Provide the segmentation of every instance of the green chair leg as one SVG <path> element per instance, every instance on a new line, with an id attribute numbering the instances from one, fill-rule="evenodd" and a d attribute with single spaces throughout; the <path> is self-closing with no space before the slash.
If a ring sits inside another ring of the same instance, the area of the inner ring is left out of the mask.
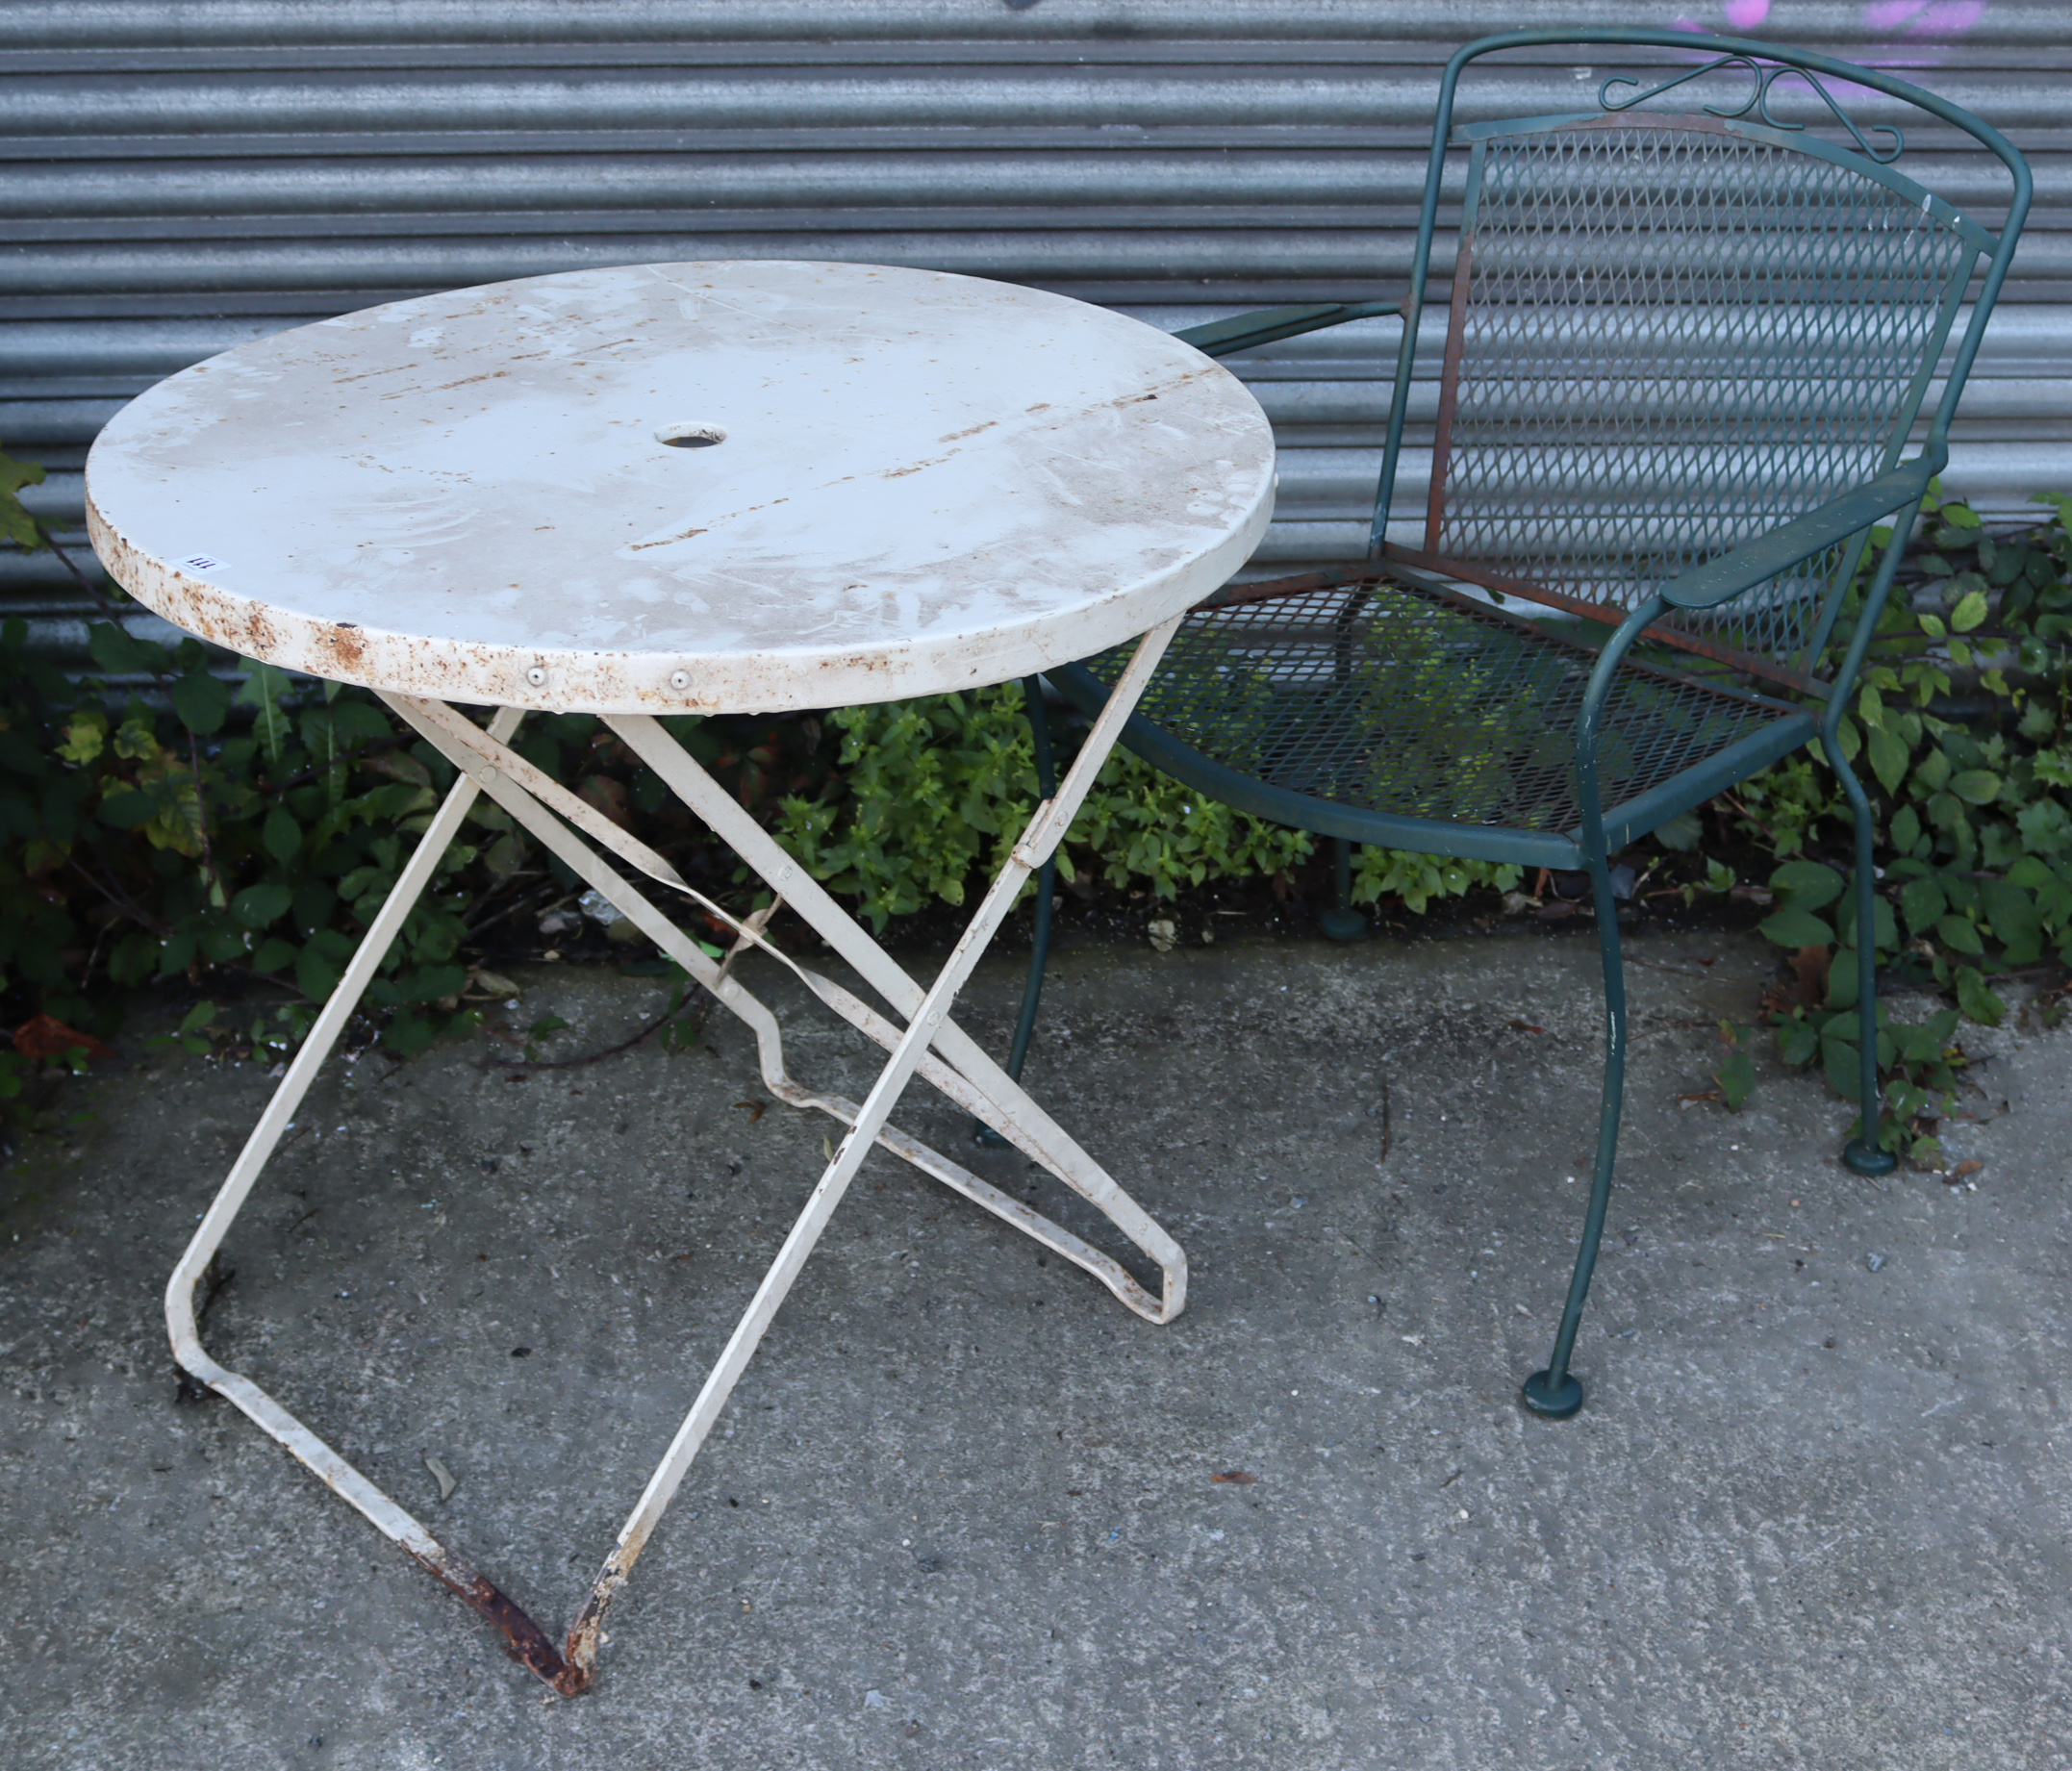
<path id="1" fill-rule="evenodd" d="M 1322 932 L 1332 941 L 1346 942 L 1362 938 L 1368 931 L 1368 920 L 1352 906 L 1352 866 L 1353 844 L 1347 838 L 1336 838 L 1335 843 L 1335 886 L 1333 906 L 1322 913 L 1319 920 Z"/>
<path id="2" fill-rule="evenodd" d="M 1855 874 L 1859 1050 L 1858 1099 L 1860 1115 L 1857 1135 L 1846 1142 L 1842 1161 L 1855 1174 L 1876 1176 L 1896 1168 L 1898 1156 L 1882 1147 L 1882 1093 L 1878 1072 L 1878 1028 L 1876 984 L 1876 875 L 1873 857 L 1875 832 L 1868 797 L 1836 743 L 1831 739 L 1824 746 L 1830 763 L 1844 785 L 1855 815 L 1856 838 Z"/>
<path id="3" fill-rule="evenodd" d="M 1521 1395 L 1529 1411 L 1548 1419 L 1566 1419 L 1579 1411 L 1585 1398 L 1582 1384 L 1568 1369 L 1600 1247 L 1615 1163 L 1622 1101 L 1627 1030 L 1622 957 L 1615 905 L 1606 862 L 1601 857 L 1591 861 L 1589 868 L 1597 908 L 1606 1018 L 1606 1051 L 1598 1146 L 1586 1218 L 1572 1280 L 1549 1367 L 1528 1378 Z"/>
<path id="4" fill-rule="evenodd" d="M 1050 941 L 1056 863 L 1047 859 L 1035 876 L 1031 956 L 1021 1007 L 1005 1068 L 1010 1078 L 1020 1079 L 1038 1015 Z M 1040 678 L 1033 675 L 1023 680 L 1027 717 L 1030 722 L 1040 797 L 1049 798 L 1056 792 L 1056 774 Z M 1009 1141 L 981 1122 L 973 1122 L 974 1141 L 988 1148 L 1004 1148 Z"/>

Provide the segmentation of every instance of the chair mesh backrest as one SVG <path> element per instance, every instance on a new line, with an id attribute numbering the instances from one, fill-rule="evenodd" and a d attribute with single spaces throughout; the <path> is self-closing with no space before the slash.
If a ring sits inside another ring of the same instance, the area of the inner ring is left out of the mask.
<path id="1" fill-rule="evenodd" d="M 1939 346 L 1946 304 L 1969 274 L 1976 251 L 1957 230 L 1861 170 L 1694 117 L 1629 115 L 1489 138 L 1458 268 L 1427 551 L 1598 604 L 1629 609 L 1664 581 L 1883 471 L 1920 398 L 1924 363 Z M 1679 616 L 1683 632 L 1789 669 L 1806 670 L 1836 570 L 1831 557 L 1712 613 Z"/>

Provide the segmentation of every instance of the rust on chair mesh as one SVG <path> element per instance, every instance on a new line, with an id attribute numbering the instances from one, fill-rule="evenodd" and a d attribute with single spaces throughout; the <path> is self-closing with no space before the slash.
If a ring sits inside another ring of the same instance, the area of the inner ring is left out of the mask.
<path id="1" fill-rule="evenodd" d="M 1590 601 L 1536 583 L 1506 577 L 1472 564 L 1388 544 L 1379 558 L 1317 568 L 1287 577 L 1232 584 L 1194 606 L 1190 613 L 1199 614 L 1313 591 L 1390 578 L 1390 565 L 1399 563 L 1415 570 L 1466 583 L 1616 627 L 1630 612 L 1622 607 Z M 1645 631 L 1645 639 L 1703 657 L 1748 675 L 1771 681 L 1825 700 L 1831 688 L 1821 679 L 1770 659 L 1741 651 L 1665 623 L 1653 624 Z"/>

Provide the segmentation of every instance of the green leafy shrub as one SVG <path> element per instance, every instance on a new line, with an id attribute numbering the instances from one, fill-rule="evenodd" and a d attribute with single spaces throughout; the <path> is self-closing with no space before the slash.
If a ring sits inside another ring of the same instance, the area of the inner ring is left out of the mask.
<path id="1" fill-rule="evenodd" d="M 1893 1025 L 1882 1005 L 1879 1062 L 1888 1080 L 1888 1144 L 1932 1155 L 1933 1109 L 1955 1085 L 1963 1055 L 1955 1038 L 1961 1022 L 1997 1025 L 2007 1009 L 1988 979 L 2055 960 L 2072 965 L 2072 828 L 2064 790 L 2072 785 L 2072 655 L 2065 643 L 2072 630 L 2072 500 L 2056 499 L 2056 520 L 1995 536 L 1967 506 L 1930 500 L 1923 546 L 1911 554 L 1879 623 L 1841 744 L 1871 796 L 1883 856 L 1874 938 L 1880 965 L 1904 981 L 1930 982 L 1955 1000 L 1917 1026 Z M 1797 952 L 1833 950 L 1823 1000 L 1782 1010 L 1777 1025 L 1778 1053 L 1791 1065 L 1821 1061 L 1838 1090 L 1853 1094 L 1857 1034 L 1854 894 L 1846 890 L 1852 820 L 1837 779 L 1810 748 L 1745 785 L 1731 799 L 1740 827 L 1781 859 L 1768 878 L 1778 905 L 1760 926 L 1769 939 Z M 1833 644 L 1846 645 L 1859 610 L 1852 603 Z"/>
<path id="2" fill-rule="evenodd" d="M 1002 866 L 1038 800 L 1034 747 L 1020 686 L 1008 685 L 972 693 L 840 710 L 828 718 L 843 739 L 833 791 L 819 798 L 796 797 L 785 801 L 775 832 L 832 889 L 856 898 L 874 927 L 936 899 L 961 905 L 970 879 Z M 1159 898 L 1211 880 L 1275 873 L 1308 857 L 1314 839 L 1204 799 L 1120 749 L 1108 760 L 1058 856 L 1059 873 L 1068 882 L 1085 874 L 1118 888 L 1147 888 Z"/>
<path id="3" fill-rule="evenodd" d="M 171 1040 L 286 1053 L 307 1030 L 453 775 L 365 692 L 312 683 L 247 662 L 234 684 L 197 641 L 161 647 L 108 620 L 89 629 L 96 674 L 76 682 L 29 652 L 20 621 L 0 628 L 0 990 L 11 1007 L 86 1035 L 113 1033 L 123 989 L 173 976 L 210 991 Z M 1933 1118 L 1963 1062 L 1958 1027 L 2004 1016 L 1994 977 L 2072 954 L 2071 500 L 2056 500 L 2055 521 L 1997 535 L 1961 504 L 1931 502 L 1926 534 L 1884 612 L 1843 739 L 1876 802 L 1883 857 L 1876 935 L 1881 966 L 1947 999 L 1917 1025 L 1882 1025 L 1879 1043 L 1899 1138 L 1932 1152 Z M 772 719 L 671 719 L 668 726 L 805 864 L 877 927 L 939 902 L 956 905 L 1001 863 L 1038 797 L 1032 746 L 1016 685 L 962 695 Z M 1849 808 L 1824 760 L 1809 748 L 1655 834 L 1684 901 L 1736 888 L 1734 869 L 1703 850 L 1708 824 L 1768 856 L 1766 936 L 1794 954 L 1802 989 L 1772 1015 L 1779 1055 L 1851 1089 L 1857 1033 Z M 580 883 L 485 800 L 446 854 L 366 995 L 391 1047 L 405 1053 L 473 1019 L 482 975 L 468 960 L 485 929 Z M 1107 762 L 1058 860 L 1065 878 L 1164 898 L 1218 880 L 1279 876 L 1314 858 L 1317 840 L 1202 798 L 1124 750 Z M 515 742 L 525 755 L 614 819 L 641 819 L 644 834 L 711 891 L 755 883 L 608 731 L 589 716 L 532 716 Z M 1358 851 L 1352 897 L 1416 913 L 1476 888 L 1514 891 L 1521 869 L 1373 848 Z M 13 494 L 42 470 L 0 456 L 0 537 L 22 548 L 50 544 Z M 38 1063 L 77 1068 L 85 1046 L 31 1055 L 0 1049 L 0 1111 Z M 1754 1084 L 1743 1031 L 1726 1028 L 1717 1081 L 1733 1103 Z M 1832 643 L 1846 645 L 1857 614 L 1850 606 Z"/>
<path id="4" fill-rule="evenodd" d="M 112 1025 L 112 986 L 220 970 L 280 984 L 284 999 L 241 1028 L 257 1050 L 291 1049 L 336 984 L 360 930 L 374 917 L 451 772 L 423 746 L 406 747 L 372 698 L 335 691 L 299 696 L 280 670 L 254 665 L 237 696 L 253 713 L 248 730 L 228 730 L 234 696 L 198 641 L 164 648 L 104 621 L 88 630 L 93 660 L 108 675 L 155 678 L 168 712 L 94 677 L 76 683 L 26 652 L 23 622 L 0 628 L 0 807 L 9 837 L 0 860 L 0 979 L 33 990 L 40 1011 L 88 1029 Z M 438 881 L 414 910 L 367 994 L 374 1006 L 394 1011 L 388 1036 L 399 1050 L 415 1050 L 432 1036 L 436 1004 L 452 1012 L 468 977 L 458 957 L 467 900 L 451 878 L 478 857 L 474 842 L 449 848 Z"/>
<path id="5" fill-rule="evenodd" d="M 838 711 L 828 721 L 843 736 L 836 771 L 822 796 L 787 797 L 774 827 L 780 841 L 834 890 L 858 899 L 863 913 L 876 927 L 936 900 L 961 905 L 970 882 L 1002 866 L 1038 800 L 1033 741 L 1019 685 Z M 1058 856 L 1059 873 L 1170 899 L 1181 889 L 1220 880 L 1278 875 L 1311 858 L 1318 839 L 1205 798 L 1121 748 L 1106 761 Z M 1521 869 L 1365 848 L 1355 864 L 1354 900 L 1399 899 L 1415 914 L 1434 898 L 1487 885 L 1506 890 L 1519 883 Z"/>

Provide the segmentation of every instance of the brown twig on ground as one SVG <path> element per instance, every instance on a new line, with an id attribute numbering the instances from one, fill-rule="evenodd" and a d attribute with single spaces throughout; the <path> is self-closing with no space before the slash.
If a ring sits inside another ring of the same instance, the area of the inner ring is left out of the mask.
<path id="1" fill-rule="evenodd" d="M 667 1010 L 630 1038 L 613 1047 L 580 1057 L 562 1060 L 542 1060 L 492 1058 L 489 1066 L 510 1071 L 554 1071 L 586 1066 L 621 1053 L 642 1044 L 681 1012 L 680 1005 Z"/>

